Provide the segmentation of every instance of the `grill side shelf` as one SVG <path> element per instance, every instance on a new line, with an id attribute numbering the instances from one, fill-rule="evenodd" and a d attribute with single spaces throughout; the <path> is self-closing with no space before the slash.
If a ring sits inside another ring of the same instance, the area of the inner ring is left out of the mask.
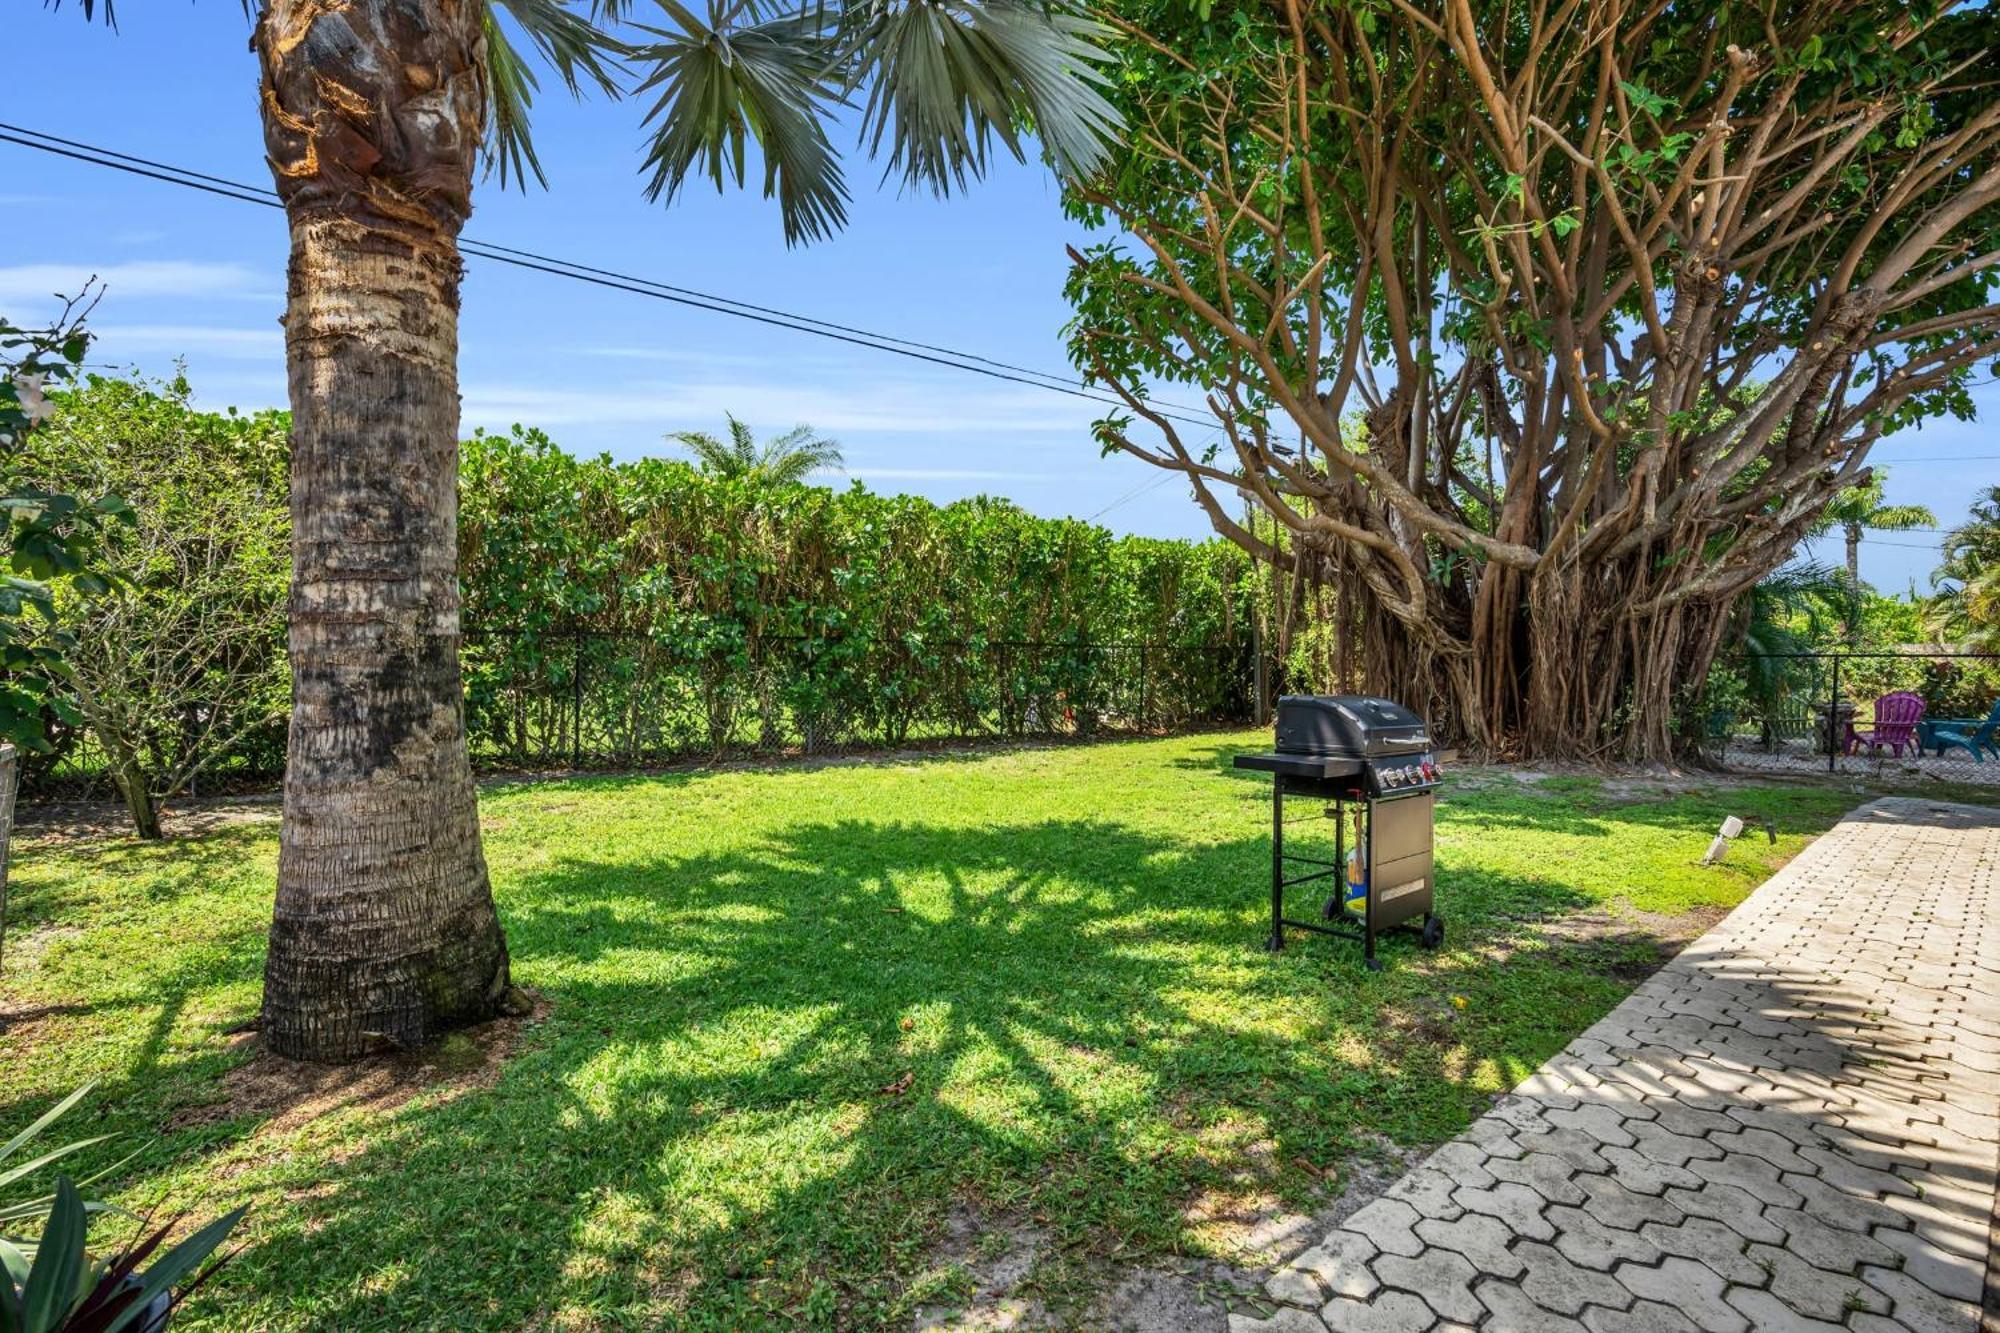
<path id="1" fill-rule="evenodd" d="M 1357 776 L 1363 772 L 1364 762 L 1354 758 L 1315 756 L 1270 752 L 1235 756 L 1234 767 L 1269 772 L 1287 776 L 1323 779 Z"/>

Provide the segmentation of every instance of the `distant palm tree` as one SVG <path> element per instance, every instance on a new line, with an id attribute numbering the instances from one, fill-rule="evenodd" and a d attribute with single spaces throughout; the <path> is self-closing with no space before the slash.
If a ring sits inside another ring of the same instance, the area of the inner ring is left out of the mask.
<path id="1" fill-rule="evenodd" d="M 818 435 L 809 425 L 799 425 L 759 446 L 749 425 L 727 413 L 728 441 L 704 431 L 674 431 L 665 438 L 688 449 L 704 473 L 728 479 L 754 480 L 776 487 L 803 483 L 814 471 L 842 469 L 843 457 L 838 441 Z"/>
<path id="2" fill-rule="evenodd" d="M 1795 656 L 1821 648 L 1838 622 L 1838 609 L 1849 602 L 1849 586 L 1833 568 L 1810 561 L 1799 561 L 1773 572 L 1740 596 L 1732 609 L 1728 636 L 1740 656 L 1748 698 L 1766 722 L 1778 716 L 1787 700 L 1799 689 L 1810 687 L 1812 668 Z"/>
<path id="3" fill-rule="evenodd" d="M 1987 488 L 1982 498 L 1972 506 L 1970 519 L 1947 535 L 1943 543 L 1944 560 L 1930 578 L 1937 592 L 1926 614 L 1927 627 L 1941 638 L 1974 652 L 2000 648 L 2000 485 Z"/>
<path id="4" fill-rule="evenodd" d="M 1815 533 L 1823 533 L 1838 525 L 1843 530 L 1849 607 L 1847 635 L 1850 644 L 1858 643 L 1860 633 L 1861 583 L 1859 575 L 1859 551 L 1864 528 L 1887 531 L 1902 531 L 1936 526 L 1938 519 L 1923 505 L 1892 505 L 1884 503 L 1885 468 L 1871 469 L 1868 481 L 1840 492 L 1823 512 Z"/>

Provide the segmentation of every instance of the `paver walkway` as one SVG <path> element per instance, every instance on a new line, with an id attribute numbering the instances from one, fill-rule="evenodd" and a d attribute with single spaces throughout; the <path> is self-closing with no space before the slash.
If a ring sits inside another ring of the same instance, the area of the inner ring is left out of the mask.
<path id="1" fill-rule="evenodd" d="M 1886 799 L 1853 812 L 1494 1109 L 1271 1279 L 1272 1318 L 1231 1317 L 1231 1333 L 1480 1328 L 1484 1330 L 1946 1330 L 1973 1333 L 1981 1324 L 2000 1135 L 2000 810 Z"/>

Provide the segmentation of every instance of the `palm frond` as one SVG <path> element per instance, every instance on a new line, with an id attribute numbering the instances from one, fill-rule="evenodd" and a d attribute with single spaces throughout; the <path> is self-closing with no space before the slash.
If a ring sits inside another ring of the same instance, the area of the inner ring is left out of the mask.
<path id="1" fill-rule="evenodd" d="M 803 484 L 815 471 L 841 469 L 843 457 L 838 441 L 819 436 L 809 425 L 801 424 L 769 441 L 758 454 L 757 471 L 773 486 Z"/>
<path id="2" fill-rule="evenodd" d="M 1020 128 L 1034 128 L 1059 171 L 1086 176 L 1101 164 L 1120 123 L 1117 112 L 1097 89 L 1106 81 L 1095 65 L 1105 57 L 1097 44 L 1109 30 L 1067 9 L 1031 7 L 1012 0 L 902 0 L 854 7 L 846 23 L 851 66 L 850 91 L 865 84 L 870 88 L 861 131 L 873 154 L 888 146 L 887 171 L 944 194 L 985 172 L 991 143 L 997 137 L 1017 160 L 1024 158 Z"/>
<path id="3" fill-rule="evenodd" d="M 822 5 L 734 25 L 716 8 L 705 21 L 674 0 L 660 0 L 681 31 L 647 28 L 658 40 L 638 48 L 635 55 L 652 68 L 638 90 L 658 94 L 645 119 L 650 131 L 648 199 L 672 201 L 691 171 L 700 170 L 721 190 L 727 182 L 741 187 L 747 179 L 747 145 L 754 136 L 764 161 L 764 195 L 778 199 L 788 243 L 824 238 L 844 224 L 849 196 L 837 157 L 826 135 L 824 120 L 843 99 L 831 15 Z"/>
<path id="4" fill-rule="evenodd" d="M 115 8 L 113 0 L 78 0 L 78 5 L 86 21 L 93 21 L 101 14 L 106 25 L 115 30 L 117 26 Z M 60 11 L 64 0 L 44 0 L 44 7 L 51 12 Z M 246 15 L 250 13 L 251 0 L 243 0 Z"/>
<path id="5" fill-rule="evenodd" d="M 490 0 L 490 4 L 501 7 L 534 45 L 546 63 L 558 72 L 571 94 L 581 96 L 591 89 L 616 99 L 622 91 L 620 58 L 630 52 L 626 44 L 607 33 L 600 23 L 617 19 L 619 6 L 595 0 L 587 17 L 570 7 L 570 0 Z"/>
<path id="6" fill-rule="evenodd" d="M 679 444 L 691 454 L 698 467 L 707 472 L 725 476 L 736 475 L 736 451 L 709 432 L 689 430 L 669 433 L 666 437 L 668 441 Z"/>
<path id="7" fill-rule="evenodd" d="M 730 413 L 724 413 L 735 458 L 745 470 L 754 468 L 760 460 L 752 429 L 748 424 Z"/>
<path id="8" fill-rule="evenodd" d="M 1937 522 L 1936 516 L 1927 508 L 1921 505 L 1908 504 L 1904 505 L 1880 505 L 1868 513 L 1863 525 L 1876 530 L 1901 531 L 1934 526 Z"/>
<path id="9" fill-rule="evenodd" d="M 626 45 L 599 27 L 599 20 L 616 19 L 617 0 L 593 0 L 588 16 L 573 9 L 569 0 L 489 0 L 484 16 L 491 115 L 487 159 L 497 171 L 503 189 L 510 181 L 524 186 L 530 173 L 545 189 L 548 183 L 529 136 L 529 115 L 539 82 L 501 19 L 502 12 L 525 37 L 543 61 L 557 72 L 573 97 L 595 91 L 615 100 L 622 95 L 620 58 L 628 52 Z"/>

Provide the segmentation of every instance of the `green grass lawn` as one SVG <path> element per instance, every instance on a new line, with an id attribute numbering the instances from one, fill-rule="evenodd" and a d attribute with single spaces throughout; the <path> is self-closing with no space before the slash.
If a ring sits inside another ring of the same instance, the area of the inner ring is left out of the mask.
<path id="1" fill-rule="evenodd" d="M 967 1279 L 937 1248 L 953 1209 L 1033 1221 L 1048 1233 L 1037 1289 L 1058 1308 L 1107 1263 L 1228 1248 L 1213 1202 L 1262 1195 L 1305 1209 L 1381 1134 L 1406 1147 L 1446 1138 L 1616 1002 L 1658 959 L 1661 939 L 1696 933 L 1858 799 L 1838 790 L 1601 783 L 1475 775 L 1448 789 L 1440 808 L 1440 898 L 1451 938 L 1435 956 L 1399 935 L 1370 975 L 1356 945 L 1309 936 L 1267 956 L 1268 784 L 1228 766 L 1262 732 L 908 762 L 494 786 L 482 798 L 493 878 L 519 979 L 546 1000 L 538 1018 L 509 1030 L 504 1062 L 461 1038 L 431 1058 L 336 1081 L 299 1106 L 230 1029 L 255 1014 L 277 836 L 268 818 L 148 847 L 128 840 L 32 840 L 17 848 L 0 1028 L 0 1133 L 88 1078 L 99 1086 L 65 1128 L 121 1135 L 96 1161 L 138 1152 L 109 1184 L 125 1204 L 211 1212 L 250 1201 L 249 1248 L 189 1310 L 189 1326 L 237 1328 L 905 1326 L 919 1304 L 952 1301 Z M 1694 865 L 1724 813 L 1775 818 L 1779 845 L 1746 835 L 1718 869 Z M 1290 837 L 1331 830 L 1301 801 Z"/>

